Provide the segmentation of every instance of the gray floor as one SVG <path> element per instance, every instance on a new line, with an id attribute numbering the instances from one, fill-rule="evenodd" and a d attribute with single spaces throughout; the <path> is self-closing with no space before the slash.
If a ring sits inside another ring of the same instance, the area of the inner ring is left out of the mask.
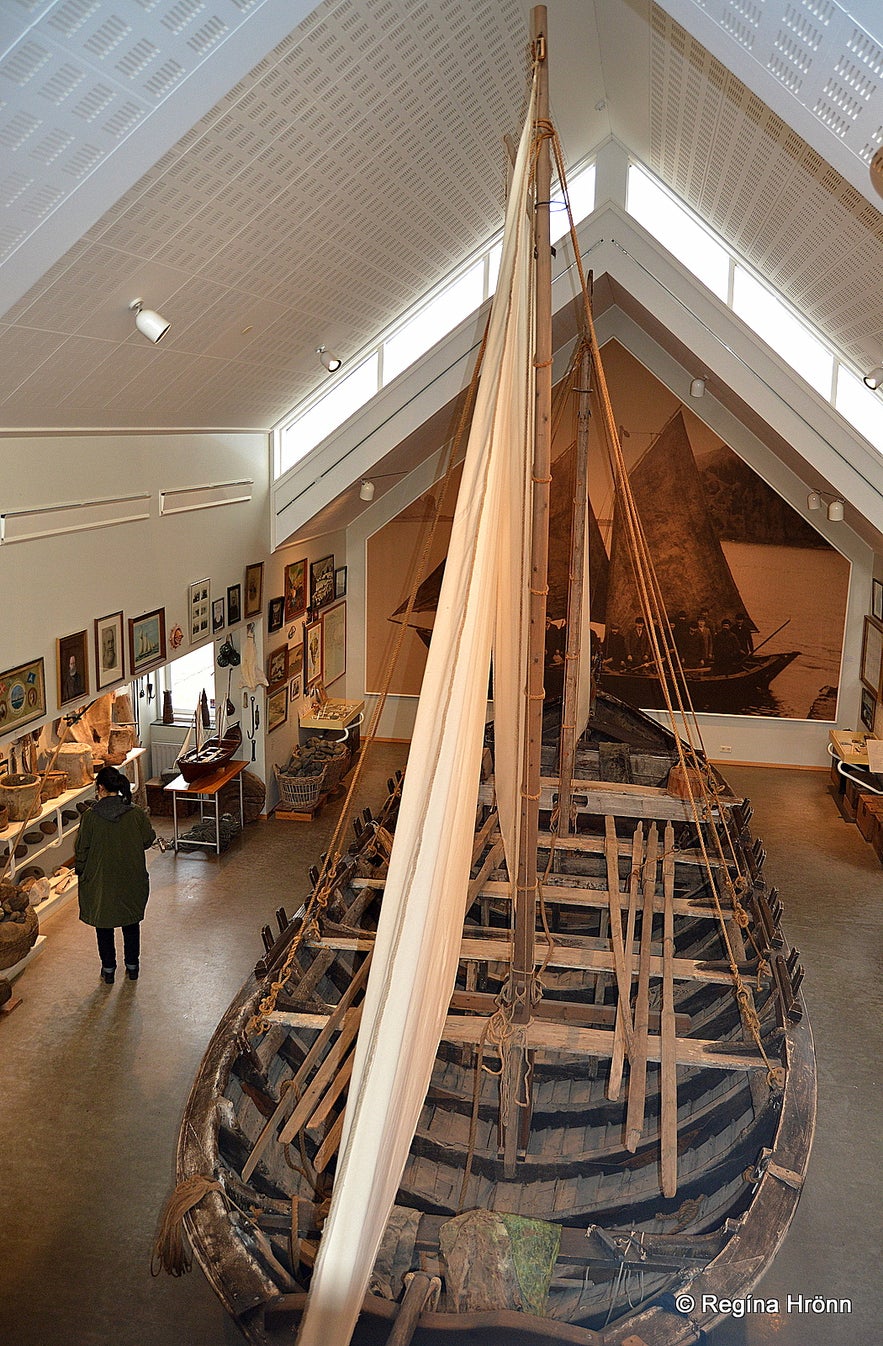
<path id="1" fill-rule="evenodd" d="M 260 952 L 259 929 L 281 903 L 292 909 L 308 887 L 306 872 L 328 835 L 330 817 L 311 825 L 271 822 L 252 825 L 226 856 L 151 854 L 152 895 L 143 929 L 143 970 L 140 982 L 101 986 L 93 937 L 70 906 L 46 923 L 47 946 L 15 986 L 24 1003 L 0 1023 L 0 1229 L 0 1341 L 15 1346 L 219 1346 L 241 1341 L 199 1272 L 179 1280 L 151 1279 L 148 1267 L 157 1215 L 172 1184 L 175 1138 L 186 1093 L 213 1027 Z M 711 1336 L 712 1345 L 872 1346 L 883 1341 L 879 1235 L 880 940 L 883 868 L 857 830 L 840 819 L 820 773 L 733 768 L 728 776 L 755 804 L 755 827 L 768 846 L 770 875 L 785 897 L 787 928 L 806 964 L 805 993 L 816 1039 L 819 1068 L 819 1120 L 810 1175 L 789 1238 L 754 1295 L 779 1301 L 780 1311 L 730 1319 Z M 788 1310 L 788 1296 L 852 1301 L 852 1313 L 836 1315 Z M 389 744 L 365 788 L 368 800 L 399 762 L 403 750 Z"/>

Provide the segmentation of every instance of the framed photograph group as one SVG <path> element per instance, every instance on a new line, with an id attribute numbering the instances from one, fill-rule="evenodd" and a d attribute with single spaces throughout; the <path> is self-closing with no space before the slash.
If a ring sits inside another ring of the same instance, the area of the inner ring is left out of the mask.
<path id="1" fill-rule="evenodd" d="M 5 733 L 47 713 L 43 658 L 40 658 L 0 673 L 0 733 Z"/>
<path id="2" fill-rule="evenodd" d="M 94 637 L 96 661 L 96 688 L 99 692 L 104 688 L 123 679 L 124 671 L 123 611 L 94 620 Z"/>
<path id="3" fill-rule="evenodd" d="M 205 639 L 211 632 L 212 611 L 211 598 L 211 586 L 208 578 L 194 583 L 189 586 L 190 639 L 191 644 L 197 643 Z"/>
<path id="4" fill-rule="evenodd" d="M 883 621 L 867 615 L 864 619 L 864 627 L 860 671 L 861 682 L 875 698 L 879 698 L 883 692 L 883 628 Z"/>
<path id="5" fill-rule="evenodd" d="M 135 618 L 130 618 L 128 623 L 130 672 L 133 677 L 140 675 L 166 661 L 165 609 L 158 609 Z"/>

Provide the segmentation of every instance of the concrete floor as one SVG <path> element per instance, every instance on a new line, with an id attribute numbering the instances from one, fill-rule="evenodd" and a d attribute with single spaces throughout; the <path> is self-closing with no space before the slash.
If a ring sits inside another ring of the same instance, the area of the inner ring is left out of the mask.
<path id="1" fill-rule="evenodd" d="M 252 825 L 224 857 L 150 852 L 152 894 L 143 929 L 143 971 L 138 983 L 100 984 L 94 937 L 69 906 L 46 922 L 46 947 L 15 985 L 24 1002 L 0 1023 L 0 1342 L 23 1346 L 231 1346 L 241 1340 L 199 1272 L 179 1280 L 149 1277 L 150 1251 L 158 1215 L 173 1182 L 174 1152 L 181 1111 L 201 1054 L 220 1015 L 261 952 L 259 930 L 280 904 L 292 911 L 309 886 L 307 871 L 328 839 L 332 820 L 328 814 L 310 825 L 271 821 Z M 730 1319 L 710 1335 L 711 1346 L 872 1346 L 883 1341 L 879 1233 L 881 1151 L 878 1120 L 881 1038 L 880 942 L 883 869 L 855 827 L 842 821 L 827 791 L 825 775 L 808 772 L 731 767 L 728 778 L 755 803 L 755 829 L 767 844 L 769 877 L 783 891 L 788 934 L 800 949 L 806 969 L 805 994 L 816 1039 L 819 1068 L 819 1120 L 810 1174 L 791 1232 L 755 1296 L 779 1299 L 780 1311 Z M 403 748 L 385 744 L 365 786 L 365 802 L 377 801 L 385 779 L 403 759 Z M 818 1315 L 787 1308 L 788 1295 L 852 1300 L 852 1313 Z"/>

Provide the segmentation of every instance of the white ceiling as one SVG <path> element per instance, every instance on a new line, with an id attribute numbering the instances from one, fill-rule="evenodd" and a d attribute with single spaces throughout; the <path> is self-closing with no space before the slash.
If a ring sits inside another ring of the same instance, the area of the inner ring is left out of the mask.
<path id="1" fill-rule="evenodd" d="M 505 187 L 503 136 L 517 129 L 524 92 L 529 6 L 521 0 L 327 0 L 314 9 L 299 0 L 4 0 L 0 14 L 0 428 L 15 429 L 268 428 L 323 378 L 314 353 L 321 343 L 350 358 L 498 227 Z M 803 311 L 860 370 L 883 359 L 883 224 L 868 175 L 869 158 L 883 141 L 883 9 L 878 0 L 851 0 L 851 15 L 830 0 L 549 0 L 552 106 L 571 163 L 612 134 L 627 145 Z M 156 348 L 134 331 L 127 303 L 137 296 L 172 321 L 168 336 Z"/>

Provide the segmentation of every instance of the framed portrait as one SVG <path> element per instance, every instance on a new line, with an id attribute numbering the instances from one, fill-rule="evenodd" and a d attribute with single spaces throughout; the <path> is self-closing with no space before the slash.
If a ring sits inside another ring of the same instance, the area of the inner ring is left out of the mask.
<path id="1" fill-rule="evenodd" d="M 334 569 L 334 595 L 335 599 L 340 599 L 346 596 L 347 588 L 347 566 Z"/>
<path id="2" fill-rule="evenodd" d="M 89 682 L 87 634 L 85 630 L 60 638 L 56 642 L 58 697 L 58 707 L 86 698 L 89 693 Z"/>
<path id="3" fill-rule="evenodd" d="M 304 659 L 304 644 L 303 639 L 299 639 L 295 645 L 289 647 L 289 701 L 292 705 L 304 695 L 303 667 Z"/>
<path id="4" fill-rule="evenodd" d="M 121 611 L 101 618 L 94 621 L 94 636 L 96 667 L 96 689 L 99 690 L 123 679 L 124 672 L 123 612 Z"/>
<path id="5" fill-rule="evenodd" d="M 861 689 L 861 702 L 860 713 L 861 723 L 868 732 L 873 733 L 877 702 L 875 697 L 863 686 Z"/>
<path id="6" fill-rule="evenodd" d="M 334 559 L 332 554 L 310 564 L 310 607 L 319 608 L 333 601 L 335 592 L 334 583 Z"/>
<path id="7" fill-rule="evenodd" d="M 241 585 L 237 584 L 227 588 L 227 612 L 228 624 L 232 626 L 238 624 L 241 620 Z"/>
<path id="8" fill-rule="evenodd" d="M 327 608 L 322 614 L 323 640 L 323 680 L 326 686 L 330 686 L 346 672 L 346 602 Z"/>
<path id="9" fill-rule="evenodd" d="M 293 705 L 302 698 L 302 671 L 289 680 L 289 702 Z"/>
<path id="10" fill-rule="evenodd" d="M 246 567 L 245 578 L 245 597 L 244 614 L 246 618 L 260 616 L 262 609 L 263 572 L 264 567 L 263 562 L 252 564 Z"/>
<path id="11" fill-rule="evenodd" d="M 881 674 L 883 674 L 883 622 L 867 615 L 864 619 L 864 627 L 860 671 L 861 682 L 876 697 L 881 696 Z"/>
<path id="12" fill-rule="evenodd" d="M 288 689 L 286 684 L 280 688 L 267 694 L 267 732 L 269 733 L 280 727 L 287 720 L 288 706 Z"/>
<path id="13" fill-rule="evenodd" d="M 305 558 L 285 566 L 284 577 L 284 621 L 291 621 L 302 615 L 306 609 L 307 602 L 306 579 L 306 570 L 307 562 Z"/>
<path id="14" fill-rule="evenodd" d="M 224 597 L 219 597 L 213 601 L 212 608 L 212 634 L 216 633 L 222 630 L 226 624 L 225 619 L 225 601 Z"/>
<path id="15" fill-rule="evenodd" d="M 269 689 L 272 690 L 288 680 L 289 666 L 289 651 L 287 645 L 282 645 L 269 653 L 266 662 L 266 673 Z"/>
<path id="16" fill-rule="evenodd" d="M 43 658 L 39 658 L 30 662 L 10 669 L 0 673 L 0 733 L 4 733 L 46 713 L 46 696 Z"/>
<path id="17" fill-rule="evenodd" d="M 212 611 L 211 596 L 211 586 L 208 578 L 194 583 L 189 586 L 190 639 L 191 644 L 197 643 L 205 639 L 211 632 Z"/>
<path id="18" fill-rule="evenodd" d="M 284 597 L 280 596 L 270 600 L 268 604 L 267 615 L 267 627 L 268 633 L 272 633 L 281 629 L 283 623 L 284 613 Z"/>
<path id="19" fill-rule="evenodd" d="M 138 617 L 129 619 L 129 650 L 130 672 L 132 676 L 138 676 L 164 662 L 166 657 L 165 618 L 165 609 L 158 609 Z"/>
<path id="20" fill-rule="evenodd" d="M 318 620 L 304 626 L 304 686 L 308 689 L 323 678 L 323 631 L 321 621 Z"/>
<path id="21" fill-rule="evenodd" d="M 878 621 L 883 621 L 883 582 L 873 579 L 872 582 L 872 603 L 871 608 L 872 614 Z"/>

